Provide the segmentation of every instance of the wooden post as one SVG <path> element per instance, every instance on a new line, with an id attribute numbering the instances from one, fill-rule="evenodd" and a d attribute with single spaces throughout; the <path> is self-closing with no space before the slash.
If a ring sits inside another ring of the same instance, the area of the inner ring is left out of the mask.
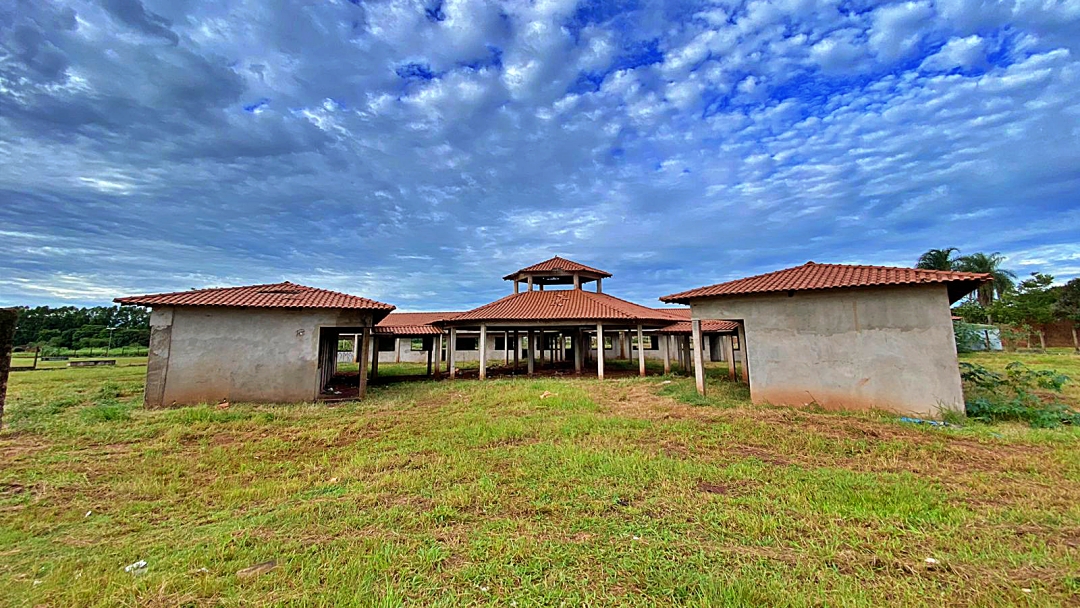
<path id="1" fill-rule="evenodd" d="M 693 356 L 695 368 L 695 378 L 698 393 L 703 396 L 706 394 L 705 383 L 705 371 L 703 359 L 703 349 L 704 343 L 700 320 L 694 319 L 692 322 L 693 346 Z"/>
<path id="2" fill-rule="evenodd" d="M 583 331 L 579 328 L 574 335 L 575 339 L 573 347 L 574 353 L 575 373 L 581 375 L 584 363 L 584 344 L 585 340 Z"/>
<path id="3" fill-rule="evenodd" d="M 451 379 L 456 378 L 456 351 L 457 329 L 452 327 L 450 330 L 450 339 L 448 347 L 448 373 Z"/>
<path id="4" fill-rule="evenodd" d="M 662 351 L 664 370 L 664 374 L 667 375 L 671 373 L 670 339 L 671 338 L 667 335 L 658 334 Z"/>
<path id="5" fill-rule="evenodd" d="M 372 340 L 372 350 L 371 375 L 370 377 L 372 381 L 378 377 L 379 355 L 380 351 L 379 344 L 380 341 L 378 335 L 373 335 Z M 395 338 L 395 347 L 398 342 Z"/>
<path id="6" fill-rule="evenodd" d="M 6 399 L 6 393 L 11 363 L 14 335 L 20 309 L 12 308 L 0 308 L 0 428 L 2 428 L 3 416 Z"/>
<path id="7" fill-rule="evenodd" d="M 480 324 L 480 339 L 479 356 L 480 360 L 479 375 L 479 380 L 485 380 L 487 376 L 486 372 L 487 360 L 487 324 Z"/>
<path id="8" fill-rule="evenodd" d="M 603 327 L 602 323 L 597 323 L 597 375 L 598 379 L 603 380 L 604 378 L 604 348 Z"/>
<path id="9" fill-rule="evenodd" d="M 529 328 L 527 338 L 528 343 L 527 346 L 527 372 L 531 377 L 535 372 L 535 331 Z"/>
<path id="10" fill-rule="evenodd" d="M 366 395 L 368 385 L 367 368 L 368 353 L 371 352 L 371 329 L 365 327 L 362 331 L 358 371 L 359 375 L 358 388 L 358 398 L 363 399 Z"/>
<path id="11" fill-rule="evenodd" d="M 728 334 L 725 338 L 725 357 L 728 363 L 729 379 L 736 382 L 738 380 L 734 355 L 733 343 L 734 341 L 734 334 Z"/>

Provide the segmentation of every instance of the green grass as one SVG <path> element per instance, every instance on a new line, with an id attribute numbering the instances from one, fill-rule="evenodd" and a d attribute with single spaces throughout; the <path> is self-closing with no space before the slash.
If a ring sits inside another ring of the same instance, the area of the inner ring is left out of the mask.
<path id="1" fill-rule="evenodd" d="M 691 379 L 676 376 L 609 380 L 567 379 L 421 382 L 375 387 L 362 403 L 178 408 L 152 411 L 141 409 L 142 366 L 13 373 L 0 453 L 0 605 L 161 606 L 189 605 L 528 606 L 678 605 L 699 606 L 1060 605 L 1074 602 L 1080 586 L 1080 433 L 1076 429 L 1036 430 L 1016 425 L 940 429 L 906 426 L 883 414 L 840 414 L 749 405 L 745 387 L 723 381 L 723 369 L 710 368 L 709 397 L 698 398 Z M 275 559 L 274 570 L 245 579 L 236 572 Z M 140 558 L 149 564 L 142 575 L 123 571 Z"/>
<path id="2" fill-rule="evenodd" d="M 1018 361 L 1033 369 L 1044 370 L 1055 370 L 1068 376 L 1070 380 L 1065 386 L 1062 393 L 1064 400 L 1076 407 L 1080 408 L 1080 355 L 1075 354 L 1074 349 L 1054 348 L 1045 353 L 1025 352 L 1003 353 L 965 353 L 960 355 L 960 360 L 984 366 L 995 371 L 1002 372 L 1009 362 Z"/>

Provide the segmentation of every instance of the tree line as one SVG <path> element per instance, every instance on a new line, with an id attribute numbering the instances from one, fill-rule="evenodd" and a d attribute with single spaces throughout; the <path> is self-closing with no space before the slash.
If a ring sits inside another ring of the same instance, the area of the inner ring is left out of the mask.
<path id="1" fill-rule="evenodd" d="M 15 346 L 23 348 L 60 349 L 78 349 L 102 347 L 147 346 L 150 338 L 149 310 L 138 307 L 56 307 L 41 306 L 32 308 L 27 307 L 20 309 L 14 339 Z"/>
<path id="2" fill-rule="evenodd" d="M 1027 279 L 1019 280 L 1016 273 L 1002 267 L 1006 259 L 999 253 L 978 253 L 960 256 L 957 248 L 951 247 L 942 249 L 932 249 L 919 256 L 917 268 L 936 270 L 949 270 L 991 274 L 993 283 L 982 286 L 965 301 L 953 308 L 953 312 L 969 323 L 999 324 L 1012 329 L 1014 334 L 1038 334 L 1041 348 L 1045 349 L 1044 325 L 1056 321 L 1069 321 L 1073 323 L 1072 335 L 1075 349 L 1080 350 L 1076 327 L 1080 322 L 1080 278 L 1073 279 L 1063 285 L 1054 285 L 1054 277 L 1048 273 L 1034 272 Z"/>

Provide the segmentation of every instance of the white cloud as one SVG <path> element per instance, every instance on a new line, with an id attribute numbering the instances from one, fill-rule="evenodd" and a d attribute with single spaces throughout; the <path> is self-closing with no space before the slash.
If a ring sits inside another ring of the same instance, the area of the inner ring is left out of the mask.
<path id="1" fill-rule="evenodd" d="M 967 69 L 984 66 L 986 62 L 986 41 L 977 35 L 973 35 L 963 38 L 954 38 L 950 40 L 936 53 L 926 58 L 919 67 L 925 71 L 947 71 L 957 68 Z"/>

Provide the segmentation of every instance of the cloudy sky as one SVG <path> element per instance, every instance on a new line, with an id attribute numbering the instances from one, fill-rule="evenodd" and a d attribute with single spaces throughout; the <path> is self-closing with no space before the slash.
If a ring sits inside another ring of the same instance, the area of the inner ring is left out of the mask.
<path id="1" fill-rule="evenodd" d="M 605 291 L 642 302 L 683 289 L 811 261 L 910 265 L 927 248 L 957 246 L 964 252 L 1001 251 L 1020 275 L 1039 269 L 1064 278 L 1080 275 L 1080 7 L 1076 0 L 936 0 L 884 3 L 817 0 L 682 2 L 251 0 L 116 0 L 82 1 L 0 0 L 0 304 L 100 304 L 118 295 L 287 280 L 378 298 L 404 310 L 465 308 L 508 293 L 500 276 L 556 253 L 614 272 Z"/>

